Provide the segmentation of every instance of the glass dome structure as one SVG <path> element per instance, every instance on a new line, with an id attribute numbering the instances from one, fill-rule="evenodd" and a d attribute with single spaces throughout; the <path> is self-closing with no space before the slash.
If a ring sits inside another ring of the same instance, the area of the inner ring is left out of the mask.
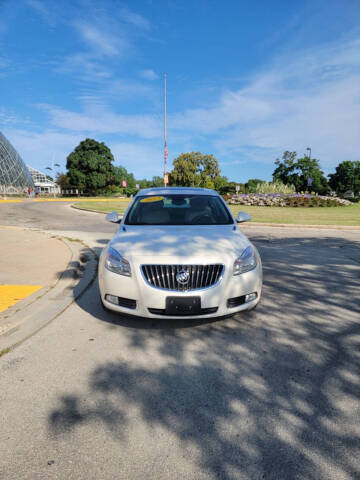
<path id="1" fill-rule="evenodd" d="M 24 162 L 17 152 L 4 135 L 0 131 L 0 194 L 20 194 L 25 192 L 23 191 L 29 187 L 34 187 L 33 180 Z"/>

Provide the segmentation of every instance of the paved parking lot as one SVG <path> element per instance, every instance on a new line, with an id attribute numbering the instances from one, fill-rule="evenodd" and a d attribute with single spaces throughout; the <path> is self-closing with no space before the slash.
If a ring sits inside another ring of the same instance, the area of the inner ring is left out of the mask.
<path id="1" fill-rule="evenodd" d="M 264 269 L 263 301 L 254 312 L 209 322 L 177 321 L 154 321 L 126 318 L 104 311 L 99 303 L 97 282 L 51 324 L 12 352 L 0 358 L 0 478 L 113 479 L 304 479 L 358 479 L 360 475 L 360 232 L 246 227 L 246 232 L 261 251 Z M 21 220 L 32 226 L 74 232 L 99 251 L 112 235 L 115 226 L 105 222 L 103 216 L 72 211 L 65 205 L 28 204 L 25 209 L 14 204 L 1 207 L 0 224 Z"/>

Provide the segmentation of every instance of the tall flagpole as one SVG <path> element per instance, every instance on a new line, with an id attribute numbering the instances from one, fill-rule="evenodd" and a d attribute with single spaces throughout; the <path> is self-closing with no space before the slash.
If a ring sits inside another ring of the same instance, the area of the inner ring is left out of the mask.
<path id="1" fill-rule="evenodd" d="M 165 72 L 164 77 L 164 187 L 166 187 L 168 182 L 167 173 L 167 159 L 168 155 L 167 144 L 167 100 L 166 83 L 166 80 L 167 76 Z"/>

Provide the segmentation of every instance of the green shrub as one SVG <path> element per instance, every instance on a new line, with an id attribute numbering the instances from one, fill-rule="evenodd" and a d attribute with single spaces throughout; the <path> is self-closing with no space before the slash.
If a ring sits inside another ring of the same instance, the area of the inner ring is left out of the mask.
<path id="1" fill-rule="evenodd" d="M 262 194 L 282 193 L 285 194 L 295 193 L 295 187 L 292 185 L 286 185 L 282 183 L 282 182 L 278 180 L 274 180 L 273 182 L 266 182 L 260 183 L 256 185 L 255 193 Z"/>

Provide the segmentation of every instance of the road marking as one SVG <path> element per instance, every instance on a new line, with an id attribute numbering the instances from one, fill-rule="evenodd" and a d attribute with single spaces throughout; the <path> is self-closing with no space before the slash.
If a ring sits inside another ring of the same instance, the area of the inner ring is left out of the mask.
<path id="1" fill-rule="evenodd" d="M 27 297 L 36 291 L 43 287 L 39 285 L 0 285 L 0 312 L 1 312 L 14 305 L 19 301 Z"/>

